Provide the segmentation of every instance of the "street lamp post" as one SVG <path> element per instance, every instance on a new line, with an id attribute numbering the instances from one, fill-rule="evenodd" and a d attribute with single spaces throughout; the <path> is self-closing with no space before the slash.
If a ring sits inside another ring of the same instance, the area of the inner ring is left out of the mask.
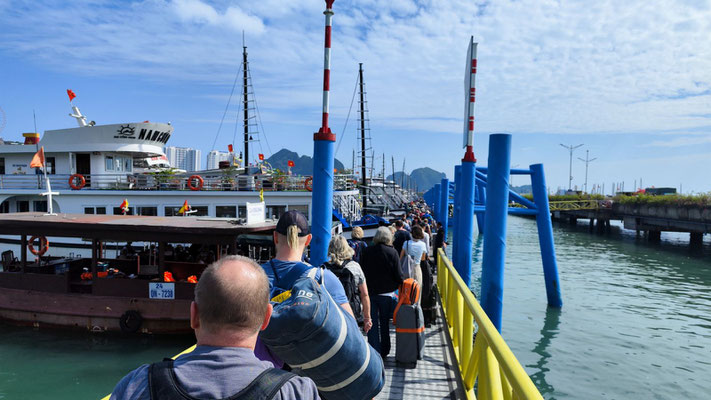
<path id="1" fill-rule="evenodd" d="M 585 174 L 585 180 L 584 189 L 586 193 L 587 191 L 588 171 L 588 167 L 589 163 L 595 160 L 596 160 L 596 158 L 590 159 L 589 156 L 589 150 L 586 150 L 586 157 L 585 159 L 579 158 L 578 159 L 584 162 L 585 162 L 586 167 Z"/>
<path id="2" fill-rule="evenodd" d="M 578 148 L 584 145 L 582 144 L 576 146 L 572 146 L 574 145 L 567 146 L 563 144 L 559 144 L 563 147 L 569 150 L 570 155 L 569 172 L 569 184 L 568 191 L 572 191 L 572 165 L 573 151 Z"/>

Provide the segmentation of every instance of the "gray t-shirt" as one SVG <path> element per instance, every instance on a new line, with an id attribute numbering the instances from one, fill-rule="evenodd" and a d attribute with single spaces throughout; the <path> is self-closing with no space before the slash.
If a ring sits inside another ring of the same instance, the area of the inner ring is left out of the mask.
<path id="1" fill-rule="evenodd" d="M 356 286 L 360 286 L 361 284 L 365 283 L 365 276 L 359 263 L 355 261 L 351 260 L 345 264 L 344 268 L 348 269 L 352 274 L 353 274 Z"/>
<path id="2" fill-rule="evenodd" d="M 226 398 L 234 395 L 244 388 L 263 371 L 272 367 L 271 363 L 258 360 L 251 349 L 235 347 L 225 347 L 197 346 L 193 352 L 178 357 L 174 362 L 174 370 L 178 385 L 191 396 L 197 398 Z M 150 391 L 148 385 L 148 377 L 149 365 L 146 364 L 129 373 L 117 384 L 111 395 L 110 400 L 131 399 L 150 400 Z M 286 382 L 274 398 L 279 400 L 296 399 L 320 399 L 314 382 L 308 378 L 302 377 L 293 377 Z"/>

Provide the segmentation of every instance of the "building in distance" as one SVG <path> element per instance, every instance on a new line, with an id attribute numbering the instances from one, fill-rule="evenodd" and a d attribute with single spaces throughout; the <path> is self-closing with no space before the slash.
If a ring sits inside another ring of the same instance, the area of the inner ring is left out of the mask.
<path id="1" fill-rule="evenodd" d="M 196 149 L 180 147 L 169 146 L 165 148 L 165 152 L 171 167 L 191 172 L 201 170 L 201 151 Z"/>

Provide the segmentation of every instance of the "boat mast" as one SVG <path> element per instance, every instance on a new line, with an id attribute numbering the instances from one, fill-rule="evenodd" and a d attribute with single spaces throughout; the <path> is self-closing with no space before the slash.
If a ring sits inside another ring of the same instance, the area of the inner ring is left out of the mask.
<path id="1" fill-rule="evenodd" d="M 248 89 L 248 73 L 247 48 L 244 42 L 244 36 L 243 38 L 243 102 L 244 124 L 244 153 L 243 164 L 245 168 L 244 173 L 249 175 L 249 115 L 248 108 L 249 110 Z"/>
<path id="2" fill-rule="evenodd" d="M 367 191 L 368 193 L 366 174 L 366 155 L 365 132 L 365 110 L 364 93 L 363 72 L 362 63 L 359 63 L 359 77 L 360 99 L 360 122 L 361 144 L 361 172 L 362 182 L 361 189 L 363 201 L 363 209 L 367 208 Z"/>

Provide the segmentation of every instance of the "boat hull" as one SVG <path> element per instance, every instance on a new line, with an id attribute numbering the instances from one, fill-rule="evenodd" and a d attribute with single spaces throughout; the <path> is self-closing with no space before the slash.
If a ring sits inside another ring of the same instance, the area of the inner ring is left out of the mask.
<path id="1" fill-rule="evenodd" d="M 0 319 L 16 324 L 32 326 L 40 328 L 51 327 L 71 328 L 96 332 L 120 332 L 129 333 L 126 329 L 122 329 L 121 318 L 125 318 L 126 312 L 130 310 L 137 311 L 142 320 L 135 332 L 153 334 L 183 334 L 192 332 L 190 325 L 190 300 L 184 299 L 160 300 L 153 299 L 94 295 L 78 293 L 53 293 L 41 291 L 3 288 L 0 291 Z"/>

